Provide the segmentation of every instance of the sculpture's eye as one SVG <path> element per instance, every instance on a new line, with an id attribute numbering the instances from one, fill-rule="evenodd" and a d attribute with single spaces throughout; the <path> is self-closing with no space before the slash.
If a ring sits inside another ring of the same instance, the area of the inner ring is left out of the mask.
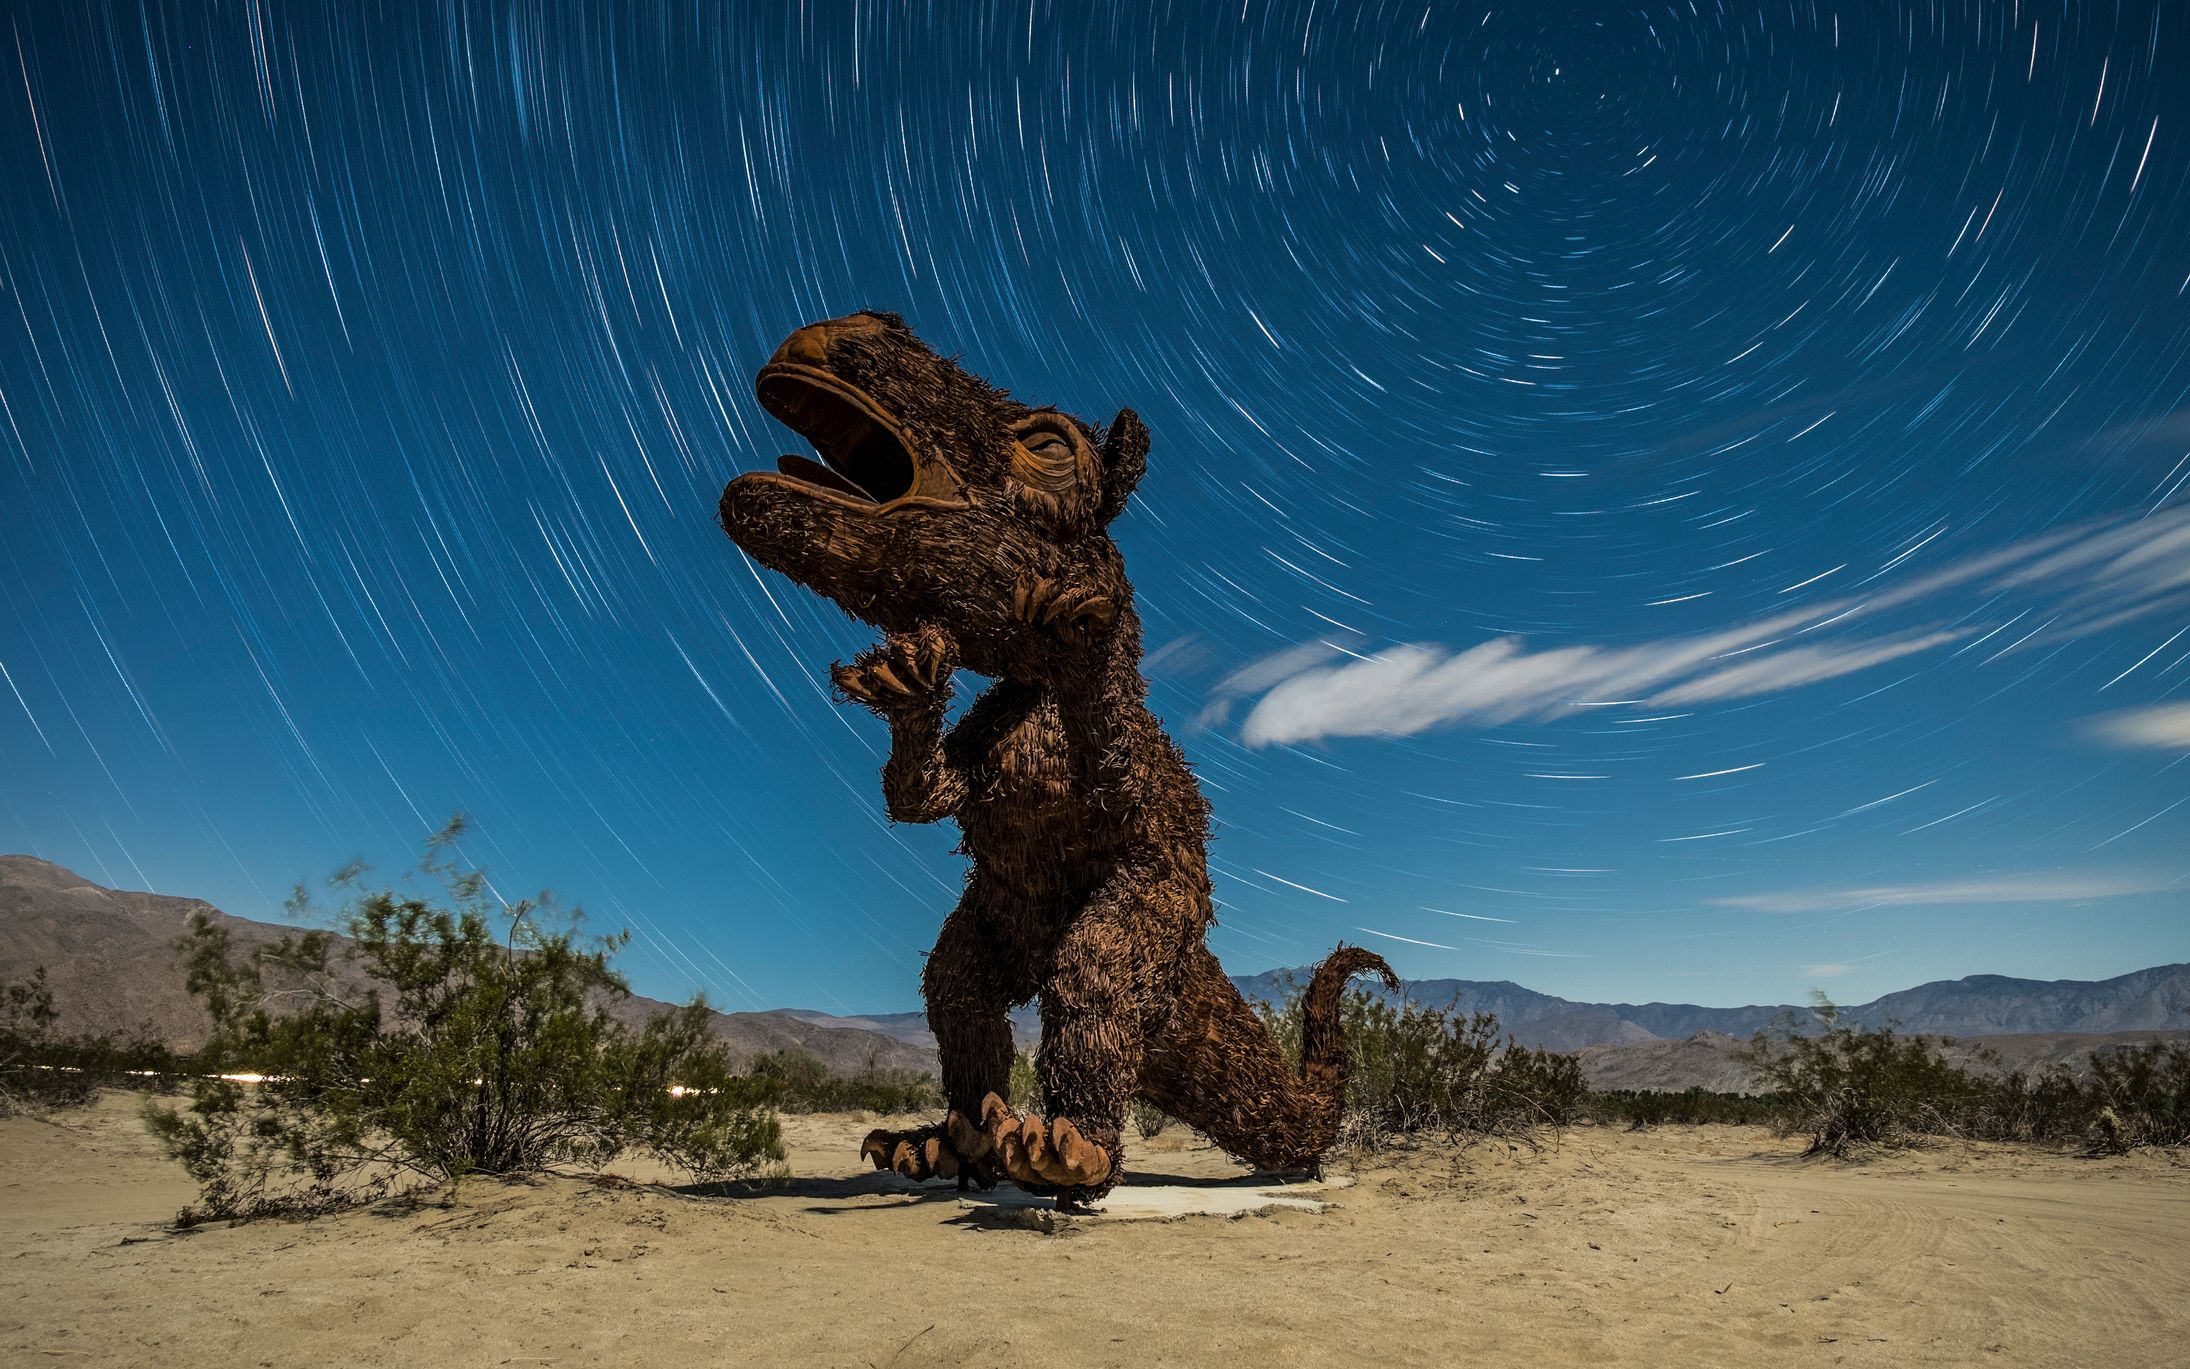
<path id="1" fill-rule="evenodd" d="M 1012 474 L 1024 485 L 1059 498 L 1073 496 L 1094 473 L 1093 454 L 1084 437 L 1061 416 L 1041 414 L 1024 422 L 1013 432 Z"/>

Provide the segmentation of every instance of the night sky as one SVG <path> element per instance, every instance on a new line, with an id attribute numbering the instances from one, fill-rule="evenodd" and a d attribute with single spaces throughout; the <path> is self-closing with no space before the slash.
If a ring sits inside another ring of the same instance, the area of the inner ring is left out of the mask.
<path id="1" fill-rule="evenodd" d="M 874 635 L 734 549 L 713 518 L 723 481 L 806 447 L 757 408 L 751 376 L 794 326 L 865 307 L 890 310 L 1018 395 L 1100 420 L 1130 404 L 1154 431 L 1149 473 L 1118 531 L 1146 622 L 1152 697 L 1215 804 L 1216 951 L 1240 974 L 1313 960 L 1341 938 L 1374 946 L 1408 975 L 1512 980 L 1578 998 L 1736 1003 L 1876 993 L 1968 972 L 2096 978 L 2190 955 L 2190 11 L 2165 3 L 1582 4 L 892 5 L 319 6 L 8 1 L 0 79 L 0 843 L 114 885 L 204 897 L 239 915 L 277 918 L 290 885 L 361 855 L 392 879 L 452 811 L 474 819 L 464 850 L 512 894 L 545 886 L 636 937 L 623 962 L 643 992 L 853 1012 L 915 1006 L 920 960 L 960 884 L 954 827 L 890 827 L 879 794 L 882 724 L 829 698 L 827 669 Z"/>

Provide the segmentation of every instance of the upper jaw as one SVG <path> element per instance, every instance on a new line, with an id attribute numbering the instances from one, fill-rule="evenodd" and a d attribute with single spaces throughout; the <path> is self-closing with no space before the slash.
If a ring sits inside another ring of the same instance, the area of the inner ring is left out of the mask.
<path id="1" fill-rule="evenodd" d="M 756 381 L 756 394 L 764 409 L 813 444 L 821 462 L 794 454 L 779 458 L 777 473 L 755 473 L 742 478 L 792 487 L 809 496 L 861 512 L 880 513 L 907 506 L 962 509 L 970 504 L 961 478 L 939 455 L 910 439 L 902 422 L 862 390 L 822 367 L 799 361 L 775 360 L 761 370 Z"/>

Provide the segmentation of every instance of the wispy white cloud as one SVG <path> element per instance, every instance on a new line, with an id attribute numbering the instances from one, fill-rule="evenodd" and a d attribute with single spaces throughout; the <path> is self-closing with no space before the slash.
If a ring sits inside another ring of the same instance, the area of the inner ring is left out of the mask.
<path id="1" fill-rule="evenodd" d="M 1713 905 L 1769 913 L 1802 913 L 1870 908 L 1989 903 L 2027 903 L 2070 902 L 2151 892 L 2170 886 L 2170 878 L 2146 871 L 2100 871 L 2018 874 L 1901 884 L 1769 892 L 1712 899 Z"/>
<path id="2" fill-rule="evenodd" d="M 2190 701 L 2120 711 L 2085 720 L 2086 733 L 2104 743 L 2119 747 L 2190 751 Z"/>
<path id="3" fill-rule="evenodd" d="M 1220 682 L 1200 717 L 1205 726 L 1221 724 L 1239 700 L 1254 699 L 1239 734 L 1247 746 L 1280 745 L 1340 736 L 1409 735 L 1442 726 L 1484 726 L 1550 719 L 1582 707 L 1697 705 L 1799 688 L 1967 640 L 1969 647 L 2004 654 L 2094 633 L 2167 611 L 2190 612 L 2190 508 L 2143 517 L 2102 520 L 2048 533 L 1896 580 L 1874 571 L 1862 591 L 1708 633 L 1616 646 L 1581 644 L 1534 649 L 1514 636 L 1459 649 L 1415 642 L 1368 653 L 1328 639 L 1298 644 L 1251 663 Z M 1883 613 L 1933 610 L 1960 623 L 1885 630 L 1875 624 Z M 2020 601 L 2021 611 L 1986 624 L 1969 622 L 1964 604 Z"/>
<path id="4" fill-rule="evenodd" d="M 1843 976 L 1851 972 L 1854 967 L 1846 963 L 1823 963 L 1801 967 L 1798 973 L 1803 978 L 1831 978 Z"/>

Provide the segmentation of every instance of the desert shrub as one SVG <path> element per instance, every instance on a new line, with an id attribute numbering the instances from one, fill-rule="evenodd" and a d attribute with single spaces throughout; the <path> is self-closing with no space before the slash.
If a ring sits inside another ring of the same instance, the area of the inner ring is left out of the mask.
<path id="1" fill-rule="evenodd" d="M 1153 1139 L 1167 1129 L 1173 1120 L 1170 1115 L 1154 1104 L 1143 1100 L 1135 1100 L 1131 1105 L 1131 1119 L 1136 1132 L 1143 1139 Z"/>
<path id="2" fill-rule="evenodd" d="M 2085 1133 L 2095 1149 L 2117 1152 L 2140 1146 L 2190 1146 L 2190 1046 L 2157 1041 L 2115 1052 L 2092 1054 L 2086 1096 Z"/>
<path id="3" fill-rule="evenodd" d="M 1951 1040 L 1847 1026 L 1831 1003 L 1821 999 L 1816 1012 L 1826 1031 L 1816 1037 L 1799 1036 L 1791 1019 L 1780 1022 L 1776 1034 L 1759 1033 L 1744 1053 L 1754 1079 L 1779 1091 L 1784 1134 L 1808 1133 L 1811 1153 L 1842 1156 L 1859 1147 L 1907 1145 L 1931 1136 L 2011 1142 L 2082 1143 L 2099 1152 L 2190 1144 L 2190 1047 L 2163 1042 L 2092 1054 L 2081 1075 L 2058 1063 L 2031 1074 L 2020 1071 L 1981 1076 L 1953 1066 L 1942 1052 Z M 1997 1069 L 1999 1057 L 1980 1052 L 1979 1060 Z"/>
<path id="4" fill-rule="evenodd" d="M 54 1056 L 57 1043 L 54 1028 L 57 1018 L 45 969 L 41 964 L 25 980 L 0 986 L 0 1116 L 34 1109 L 82 1105 L 97 1095 L 97 1085 L 74 1071 L 56 1067 Z"/>
<path id="5" fill-rule="evenodd" d="M 463 826 L 458 821 L 431 840 L 421 871 L 443 883 L 448 906 L 357 885 L 355 869 L 335 881 L 349 896 L 339 922 L 370 988 L 351 992 L 328 971 L 339 944 L 326 932 L 300 932 L 252 955 L 239 955 L 224 928 L 199 914 L 180 944 L 187 958 L 187 985 L 215 1022 L 202 1066 L 232 1076 L 195 1079 L 187 1108 L 147 1107 L 147 1124 L 200 1185 L 200 1201 L 183 1220 L 323 1209 L 380 1195 L 405 1181 L 454 1182 L 471 1173 L 516 1174 L 564 1162 L 600 1164 L 633 1149 L 653 1153 L 707 1181 L 754 1172 L 782 1160 L 779 1122 L 765 1101 L 768 1087 L 737 1076 L 700 1000 L 631 1028 L 612 1019 L 604 1006 L 629 990 L 609 964 L 623 937 L 581 939 L 576 912 L 559 932 L 543 927 L 544 899 L 502 904 L 479 872 L 458 869 L 446 855 Z"/>
<path id="6" fill-rule="evenodd" d="M 2033 1075 L 2017 1070 L 1987 1080 L 1974 1080 L 1963 1090 L 1964 1110 L 1955 1120 L 1961 1133 L 1976 1139 L 2010 1142 L 2056 1142 L 2084 1137 L 2092 1122 L 2095 1103 L 2091 1087 L 2062 1064 L 2052 1064 Z M 1998 1056 L 1979 1056 L 1996 1065 Z"/>
<path id="7" fill-rule="evenodd" d="M 1921 1035 L 1902 1035 L 1892 1028 L 1860 1029 L 1845 1024 L 1836 1006 L 1820 995 L 1813 1015 L 1823 1030 L 1817 1035 L 1802 1035 L 1792 1014 L 1784 1016 L 1772 1031 L 1759 1031 L 1742 1053 L 1754 1081 L 1783 1096 L 1787 1107 L 1778 1124 L 1784 1134 L 1809 1134 L 1808 1153 L 1844 1157 L 1858 1148 L 1907 1146 L 1929 1136 L 1968 1134 L 1966 1121 L 1985 1105 L 1987 1086 L 1951 1063 L 1943 1052 L 1950 1039 Z"/>
<path id="8" fill-rule="evenodd" d="M 1578 1059 L 1574 1055 L 1537 1048 L 1532 1050 L 1509 1044 L 1498 1063 L 1498 1085 L 1530 1107 L 1543 1122 L 1557 1129 L 1572 1125 L 1586 1114 L 1589 1090 Z"/>
<path id="9" fill-rule="evenodd" d="M 833 1073 L 819 1057 L 799 1047 L 787 1047 L 755 1059 L 749 1067 L 749 1077 L 772 1088 L 771 1102 L 783 1111 L 799 1113 L 860 1110 L 888 1114 L 934 1111 L 943 1106 L 941 1086 L 931 1074 L 885 1069 L 870 1061 L 864 1069 L 849 1074 Z"/>
<path id="10" fill-rule="evenodd" d="M 1593 1091 L 1584 1104 L 1587 1116 L 1603 1125 L 1622 1125 L 1637 1131 L 1660 1125 L 1778 1125 L 1788 1108 L 1785 1100 L 1775 1094 L 1735 1094 L 1694 1087 L 1681 1091 L 1619 1090 Z"/>
<path id="11" fill-rule="evenodd" d="M 40 965 L 24 980 L 0 986 L 0 1113 L 81 1106 L 93 1100 L 104 1087 L 158 1088 L 175 1063 L 173 1053 L 144 1026 L 131 1033 L 61 1035 L 45 967 Z"/>
<path id="12" fill-rule="evenodd" d="M 1006 1101 L 1016 1110 L 1040 1113 L 1045 1111 L 1040 1081 L 1033 1052 L 1021 1049 L 1015 1051 L 1009 1081 L 1009 1096 Z"/>
<path id="13" fill-rule="evenodd" d="M 1578 1117 L 1588 1091 L 1573 1057 L 1522 1048 L 1505 1038 L 1494 1015 L 1438 1009 L 1414 1002 L 1393 1003 L 1367 991 L 1354 991 L 1341 1005 L 1343 1034 L 1349 1057 L 1348 1101 L 1339 1143 L 1349 1149 L 1374 1151 L 1404 1140 L 1429 1137 L 1460 1145 L 1491 1137 L 1533 1146 L 1545 1128 L 1562 1127 Z M 1294 991 L 1280 1005 L 1260 1004 L 1257 1009 L 1290 1062 L 1299 1060 L 1303 999 Z"/>

